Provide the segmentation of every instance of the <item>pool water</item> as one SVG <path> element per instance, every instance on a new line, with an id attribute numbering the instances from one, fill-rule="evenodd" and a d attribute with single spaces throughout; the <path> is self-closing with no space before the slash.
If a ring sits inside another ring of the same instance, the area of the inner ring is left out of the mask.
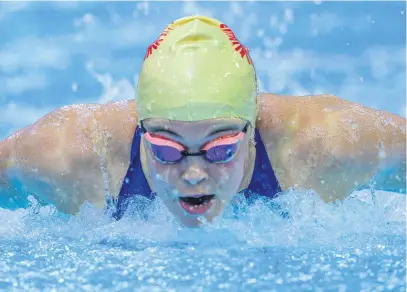
<path id="1" fill-rule="evenodd" d="M 315 195 L 309 192 L 290 192 L 275 200 L 289 216 L 281 216 L 276 208 L 260 201 L 252 206 L 240 206 L 243 210 L 237 219 L 230 207 L 218 221 L 209 224 L 204 222 L 201 229 L 188 229 L 179 225 L 159 202 L 154 205 L 145 222 L 136 210 L 119 221 L 112 220 L 103 212 L 86 203 L 77 217 L 59 213 L 51 206 L 29 208 L 12 211 L 0 208 L 0 290 L 7 291 L 219 291 L 406 291 L 406 225 L 405 196 L 378 191 L 373 201 L 370 191 L 356 193 L 342 203 L 325 204 Z"/>

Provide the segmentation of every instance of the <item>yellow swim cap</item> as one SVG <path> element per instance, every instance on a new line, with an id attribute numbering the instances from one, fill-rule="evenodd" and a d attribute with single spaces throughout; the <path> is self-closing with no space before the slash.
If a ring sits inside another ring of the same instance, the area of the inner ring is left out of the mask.
<path id="1" fill-rule="evenodd" d="M 214 118 L 228 118 L 232 117 L 245 119 L 255 125 L 257 106 L 256 102 L 257 94 L 257 86 L 255 70 L 247 48 L 242 45 L 229 27 L 217 20 L 202 16 L 192 16 L 179 19 L 171 23 L 160 36 L 147 50 L 137 86 L 137 109 L 140 121 L 149 118 L 162 118 L 183 121 L 196 121 Z"/>

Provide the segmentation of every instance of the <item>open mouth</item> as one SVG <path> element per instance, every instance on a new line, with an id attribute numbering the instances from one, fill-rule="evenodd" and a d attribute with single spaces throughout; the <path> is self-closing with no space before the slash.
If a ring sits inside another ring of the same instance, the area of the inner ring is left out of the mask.
<path id="1" fill-rule="evenodd" d="M 179 199 L 181 207 L 188 213 L 196 215 L 196 214 L 200 215 L 206 213 L 210 208 L 213 204 L 213 201 L 212 201 L 215 196 L 213 195 L 201 195 L 203 196 L 185 197 L 180 197 Z"/>

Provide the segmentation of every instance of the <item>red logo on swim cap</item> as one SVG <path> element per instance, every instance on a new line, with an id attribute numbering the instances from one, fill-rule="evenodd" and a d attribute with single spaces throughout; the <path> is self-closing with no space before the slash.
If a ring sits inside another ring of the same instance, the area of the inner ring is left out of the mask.
<path id="1" fill-rule="evenodd" d="M 168 34 L 170 30 L 174 30 L 172 28 L 168 27 L 160 34 L 160 35 L 157 40 L 152 43 L 147 49 L 147 51 L 145 55 L 144 60 L 148 58 L 153 52 L 153 50 L 155 50 L 159 47 L 161 43 Z"/>
<path id="2" fill-rule="evenodd" d="M 235 35 L 231 29 L 225 24 L 220 24 L 220 27 L 226 35 L 227 35 L 233 46 L 236 46 L 235 49 L 238 53 L 239 52 L 242 58 L 246 57 L 246 60 L 247 58 L 249 64 L 252 65 L 252 61 L 250 56 L 249 53 L 249 49 L 242 45 L 237 39 Z"/>

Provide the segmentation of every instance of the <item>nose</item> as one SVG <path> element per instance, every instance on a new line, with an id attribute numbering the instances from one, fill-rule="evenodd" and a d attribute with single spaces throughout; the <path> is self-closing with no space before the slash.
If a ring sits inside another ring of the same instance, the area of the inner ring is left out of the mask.
<path id="1" fill-rule="evenodd" d="M 191 185 L 196 185 L 208 179 L 208 175 L 206 171 L 201 167 L 197 165 L 190 165 L 185 171 L 182 175 L 183 180 L 187 183 Z"/>

